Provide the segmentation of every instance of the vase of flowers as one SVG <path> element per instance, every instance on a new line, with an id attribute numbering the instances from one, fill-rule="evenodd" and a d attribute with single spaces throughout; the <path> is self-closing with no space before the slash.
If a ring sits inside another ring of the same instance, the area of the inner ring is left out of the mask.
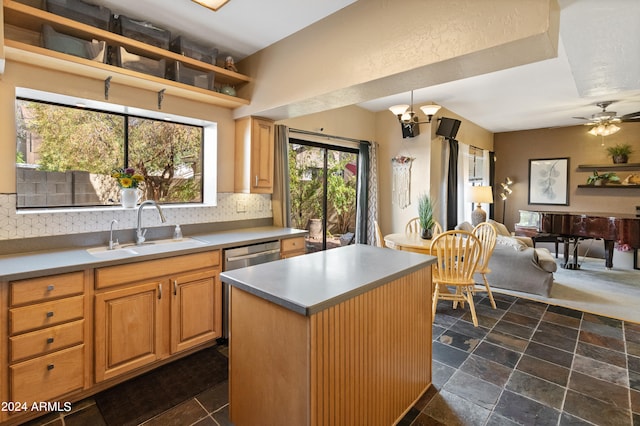
<path id="1" fill-rule="evenodd" d="M 115 178 L 120 188 L 120 200 L 123 207 L 128 208 L 135 208 L 139 200 L 140 196 L 138 187 L 140 183 L 144 181 L 144 177 L 140 174 L 135 172 L 135 170 L 131 168 L 117 168 L 112 171 L 111 176 Z"/>

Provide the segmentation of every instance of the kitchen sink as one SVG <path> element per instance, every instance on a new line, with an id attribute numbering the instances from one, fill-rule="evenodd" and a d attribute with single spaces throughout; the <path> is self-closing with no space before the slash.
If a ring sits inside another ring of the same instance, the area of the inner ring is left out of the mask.
<path id="1" fill-rule="evenodd" d="M 206 245 L 206 242 L 195 238 L 184 238 L 179 240 L 168 239 L 151 241 L 146 242 L 141 245 L 129 244 L 123 245 L 110 251 L 106 246 L 87 249 L 88 254 L 101 259 L 119 259 L 139 255 L 143 255 L 163 253 L 173 251 L 200 247 Z"/>

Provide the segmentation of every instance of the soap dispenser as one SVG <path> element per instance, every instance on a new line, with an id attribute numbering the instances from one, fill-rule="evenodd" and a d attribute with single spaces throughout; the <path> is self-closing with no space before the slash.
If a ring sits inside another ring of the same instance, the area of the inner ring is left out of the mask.
<path id="1" fill-rule="evenodd" d="M 183 237 L 180 225 L 178 223 L 175 227 L 173 235 L 173 240 L 181 240 Z"/>

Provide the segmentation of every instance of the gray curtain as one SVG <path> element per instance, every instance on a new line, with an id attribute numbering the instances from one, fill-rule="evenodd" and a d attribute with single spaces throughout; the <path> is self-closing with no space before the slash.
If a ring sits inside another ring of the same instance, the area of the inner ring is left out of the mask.
<path id="1" fill-rule="evenodd" d="M 291 226 L 289 211 L 290 211 L 288 153 L 288 148 L 289 132 L 287 127 L 283 125 L 275 125 L 275 138 L 274 177 L 274 185 L 272 197 L 273 221 L 274 226 L 289 227 Z"/>
<path id="2" fill-rule="evenodd" d="M 375 227 L 374 223 L 378 220 L 378 211 L 377 144 L 375 143 L 362 142 L 359 146 L 358 179 L 357 219 L 356 236 L 356 243 L 375 245 Z"/>

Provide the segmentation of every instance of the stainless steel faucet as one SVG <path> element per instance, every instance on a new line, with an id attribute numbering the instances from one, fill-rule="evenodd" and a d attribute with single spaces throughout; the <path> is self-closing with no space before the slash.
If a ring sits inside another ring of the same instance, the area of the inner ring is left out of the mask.
<path id="1" fill-rule="evenodd" d="M 137 215 L 136 243 L 136 245 L 142 245 L 145 241 L 145 235 L 147 230 L 142 228 L 142 211 L 145 205 L 150 205 L 155 206 L 160 216 L 162 223 L 166 223 L 166 219 L 159 205 L 155 201 L 151 200 L 146 200 L 139 205 Z"/>
<path id="2" fill-rule="evenodd" d="M 118 247 L 119 245 L 118 239 L 117 238 L 114 242 L 113 237 L 113 228 L 115 224 L 118 224 L 118 221 L 116 219 L 112 219 L 110 225 L 110 235 L 108 249 L 112 250 Z"/>

